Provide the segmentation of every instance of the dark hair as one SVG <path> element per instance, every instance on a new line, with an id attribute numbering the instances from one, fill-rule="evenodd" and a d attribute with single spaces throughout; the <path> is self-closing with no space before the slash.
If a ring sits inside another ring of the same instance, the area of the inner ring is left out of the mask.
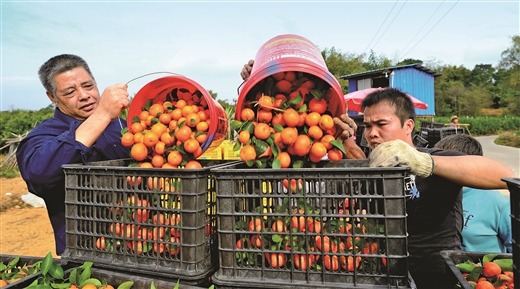
<path id="1" fill-rule="evenodd" d="M 46 91 L 50 92 L 56 99 L 56 86 L 54 80 L 55 76 L 62 73 L 73 69 L 78 67 L 82 67 L 88 72 L 90 76 L 94 79 L 94 78 L 85 60 L 78 56 L 70 54 L 61 54 L 51 58 L 43 64 L 40 68 L 38 72 L 39 78 Z"/>
<path id="2" fill-rule="evenodd" d="M 404 125 L 405 121 L 409 119 L 415 121 L 416 117 L 415 110 L 413 103 L 409 97 L 403 92 L 395 88 L 388 87 L 383 89 L 375 91 L 367 95 L 363 100 L 361 104 L 362 109 L 366 108 L 379 103 L 383 101 L 387 101 L 392 105 L 396 107 L 396 114 L 399 118 L 401 122 L 401 125 Z"/>
<path id="3" fill-rule="evenodd" d="M 476 155 L 483 156 L 483 150 L 481 145 L 479 141 L 472 137 L 468 135 L 464 134 L 454 134 L 456 135 L 451 135 L 441 139 L 433 146 L 439 148 L 446 150 L 456 150 L 467 154 L 468 155 Z"/>

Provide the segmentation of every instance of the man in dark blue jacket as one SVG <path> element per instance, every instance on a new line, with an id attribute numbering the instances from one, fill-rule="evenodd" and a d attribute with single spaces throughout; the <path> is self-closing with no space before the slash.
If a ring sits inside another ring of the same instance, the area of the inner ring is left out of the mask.
<path id="1" fill-rule="evenodd" d="M 86 62 L 81 58 L 75 55 L 64 54 L 53 57 L 43 64 L 39 70 L 39 77 L 51 102 L 56 105 L 54 117 L 47 119 L 33 129 L 21 142 L 16 153 L 18 165 L 22 177 L 27 184 L 29 191 L 44 199 L 54 232 L 56 245 L 56 254 L 62 254 L 65 249 L 65 177 L 61 165 L 75 163 L 85 163 L 93 161 L 128 158 L 129 152 L 128 148 L 121 145 L 121 130 L 127 123 L 119 118 L 120 112 L 128 106 L 127 84 L 117 84 L 107 87 L 101 96 L 93 76 Z"/>

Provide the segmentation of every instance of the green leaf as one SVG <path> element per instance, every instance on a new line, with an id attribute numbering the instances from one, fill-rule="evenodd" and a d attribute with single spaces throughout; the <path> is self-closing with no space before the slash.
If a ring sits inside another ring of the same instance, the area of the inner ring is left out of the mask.
<path id="1" fill-rule="evenodd" d="M 487 254 L 483 256 L 483 263 L 485 263 L 489 262 L 495 258 L 498 254 Z"/>
<path id="2" fill-rule="evenodd" d="M 230 130 L 233 131 L 238 131 L 243 124 L 243 123 L 234 119 L 230 120 Z"/>
<path id="3" fill-rule="evenodd" d="M 307 110 L 307 104 L 304 103 L 299 109 L 298 111 L 299 113 L 306 112 Z"/>
<path id="4" fill-rule="evenodd" d="M 53 260 L 51 252 L 50 252 L 44 257 L 41 267 L 41 271 L 42 275 L 46 275 L 49 270 L 51 267 L 53 263 Z"/>
<path id="5" fill-rule="evenodd" d="M 79 285 L 80 288 L 82 288 L 87 284 L 92 284 L 96 286 L 96 287 L 100 287 L 102 285 L 101 281 L 95 278 L 88 278 Z M 89 274 L 90 272 L 90 268 L 88 268 Z"/>
<path id="6" fill-rule="evenodd" d="M 266 151 L 269 146 L 270 145 L 266 142 L 262 140 L 257 139 L 254 145 L 257 155 L 261 155 L 262 154 Z"/>
<path id="7" fill-rule="evenodd" d="M 273 127 L 276 132 L 283 132 L 281 131 L 285 128 L 283 126 L 279 124 L 275 124 Z"/>
<path id="8" fill-rule="evenodd" d="M 480 278 L 480 273 L 482 272 L 483 268 L 481 267 L 475 267 L 472 271 L 466 278 L 469 281 L 478 281 L 479 276 Z"/>
<path id="9" fill-rule="evenodd" d="M 310 90 L 311 95 L 318 100 L 321 100 L 322 96 L 322 91 L 317 89 L 314 89 Z"/>
<path id="10" fill-rule="evenodd" d="M 272 241 L 276 243 L 279 243 L 283 241 L 283 238 L 279 236 L 281 235 L 276 234 L 274 235 L 272 235 Z"/>
<path id="11" fill-rule="evenodd" d="M 252 135 L 254 134 L 254 129 L 255 127 L 253 123 L 251 122 L 246 122 L 243 127 L 242 130 L 246 130 L 247 131 Z"/>
<path id="12" fill-rule="evenodd" d="M 280 161 L 279 159 L 275 159 L 272 164 L 272 168 L 275 169 L 280 169 L 281 167 Z"/>
<path id="13" fill-rule="evenodd" d="M 302 168 L 304 165 L 304 161 L 302 160 L 296 160 L 295 162 L 294 160 L 293 167 L 294 168 Z"/>
<path id="14" fill-rule="evenodd" d="M 297 105 L 301 103 L 302 101 L 302 96 L 300 92 L 298 92 L 297 96 L 293 99 L 289 101 L 289 105 Z"/>
<path id="15" fill-rule="evenodd" d="M 128 282 L 125 282 L 118 286 L 117 289 L 129 289 L 133 286 L 134 282 L 130 281 L 126 281 Z M 153 282 L 152 280 L 152 284 L 153 286 Z M 151 287 L 154 288 L 156 287 Z"/>
<path id="16" fill-rule="evenodd" d="M 62 267 L 60 265 L 56 264 L 53 263 L 49 270 L 48 271 L 49 275 L 56 279 L 61 280 L 65 279 L 64 278 L 64 271 Z"/>
<path id="17" fill-rule="evenodd" d="M 337 148 L 345 155 L 346 155 L 346 152 L 342 144 L 337 140 L 331 140 L 330 142 L 333 146 Z"/>
<path id="18" fill-rule="evenodd" d="M 133 116 L 132 120 L 132 124 L 138 122 L 140 122 L 140 120 L 138 116 Z"/>
<path id="19" fill-rule="evenodd" d="M 69 281 L 74 284 L 78 284 L 79 283 L 78 276 L 78 269 L 75 269 L 71 270 L 71 271 L 69 275 Z"/>

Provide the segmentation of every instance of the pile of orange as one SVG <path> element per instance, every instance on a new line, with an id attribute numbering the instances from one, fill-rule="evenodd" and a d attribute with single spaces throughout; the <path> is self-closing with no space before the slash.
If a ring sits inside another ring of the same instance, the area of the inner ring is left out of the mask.
<path id="1" fill-rule="evenodd" d="M 297 168 L 314 165 L 324 159 L 335 161 L 341 160 L 345 153 L 344 149 L 341 143 L 335 139 L 337 130 L 328 106 L 334 90 L 321 79 L 307 73 L 288 71 L 274 74 L 259 83 L 247 94 L 245 104 L 240 113 L 240 118 L 231 122 L 232 129 L 236 131 L 237 145 L 234 149 L 240 149 L 240 158 L 250 166 L 280 168 Z"/>
<path id="2" fill-rule="evenodd" d="M 121 141 L 124 146 L 131 147 L 130 154 L 132 159 L 136 161 L 139 167 L 152 168 L 176 168 L 183 167 L 187 169 L 202 168 L 201 164 L 196 160 L 203 152 L 201 145 L 205 142 L 210 124 L 210 116 L 207 103 L 198 91 L 191 93 L 185 89 L 175 89 L 176 93 L 170 100 L 158 101 L 147 100 L 138 116 L 133 117 L 131 126 L 123 130 Z"/>

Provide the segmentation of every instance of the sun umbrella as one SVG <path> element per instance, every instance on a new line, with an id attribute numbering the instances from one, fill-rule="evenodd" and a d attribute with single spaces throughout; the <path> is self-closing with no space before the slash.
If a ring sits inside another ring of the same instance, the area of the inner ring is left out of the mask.
<path id="1" fill-rule="evenodd" d="M 380 87 L 378 88 L 371 88 L 355 91 L 344 95 L 346 101 L 348 105 L 348 110 L 362 112 L 361 103 L 366 96 L 371 93 L 375 91 L 385 89 Z M 413 103 L 415 108 L 422 109 L 427 109 L 428 105 L 421 101 L 408 94 L 405 94 L 411 99 Z"/>

